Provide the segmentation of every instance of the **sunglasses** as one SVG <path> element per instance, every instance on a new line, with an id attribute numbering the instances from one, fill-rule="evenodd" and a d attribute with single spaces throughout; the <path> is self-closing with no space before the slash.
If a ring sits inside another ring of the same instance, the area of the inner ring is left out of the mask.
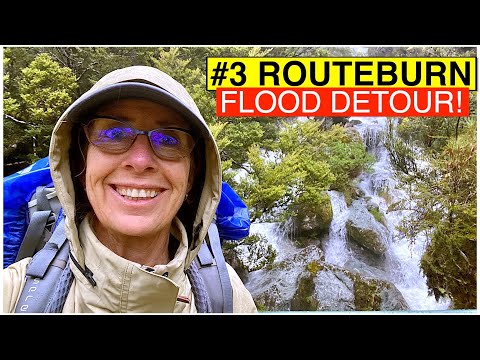
<path id="1" fill-rule="evenodd" d="M 159 128 L 148 131 L 139 130 L 133 127 L 126 122 L 103 116 L 91 118 L 83 127 L 87 138 L 90 143 L 104 152 L 114 154 L 118 154 L 126 152 L 134 142 L 138 135 L 146 135 L 155 154 L 160 158 L 170 160 L 177 160 L 189 156 L 195 145 L 195 141 L 188 131 L 182 129 L 169 127 L 163 128 Z"/>

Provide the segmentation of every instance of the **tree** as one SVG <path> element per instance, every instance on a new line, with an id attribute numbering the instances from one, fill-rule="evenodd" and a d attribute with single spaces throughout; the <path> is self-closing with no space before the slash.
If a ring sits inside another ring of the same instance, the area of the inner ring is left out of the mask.
<path id="1" fill-rule="evenodd" d="M 331 205 L 324 191 L 332 189 L 346 190 L 352 188 L 352 181 L 361 171 L 366 170 L 373 160 L 368 154 L 360 138 L 343 127 L 335 126 L 328 130 L 324 130 L 320 121 L 308 120 L 284 121 L 280 129 L 278 140 L 272 146 L 272 150 L 262 149 L 260 144 L 251 145 L 247 153 L 247 161 L 245 167 L 247 175 L 238 180 L 238 188 L 250 209 L 253 219 L 259 219 L 263 220 L 272 219 L 279 221 L 291 217 L 299 217 L 299 221 L 323 212 L 323 207 Z"/>
<path id="2" fill-rule="evenodd" d="M 406 189 L 407 195 L 405 200 L 396 205 L 398 209 L 406 209 L 410 211 L 398 228 L 401 233 L 414 244 L 419 234 L 426 238 L 426 249 L 421 261 L 421 267 L 426 277 L 429 290 L 437 298 L 450 298 L 453 302 L 453 306 L 458 309 L 467 309 L 476 308 L 476 164 L 476 126 L 475 117 L 462 119 L 464 129 L 459 136 L 452 134 L 444 141 L 445 145 L 439 150 L 417 141 L 414 146 L 402 136 L 390 131 L 387 137 L 386 146 L 389 151 L 396 174 Z M 456 121 L 451 117 L 450 121 Z"/>
<path id="3" fill-rule="evenodd" d="M 25 154 L 28 162 L 32 162 L 48 155 L 48 151 L 51 134 L 54 125 L 63 112 L 73 100 L 77 86 L 75 79 L 70 69 L 66 67 L 62 67 L 47 54 L 39 54 L 30 64 L 30 65 L 22 70 L 22 77 L 19 84 L 19 93 L 22 104 L 22 109 L 16 112 L 18 117 L 17 123 L 23 122 L 24 134 L 20 139 L 15 139 L 16 144 L 26 145 L 30 150 L 28 154 Z M 8 130 L 13 132 L 14 126 L 8 128 Z M 14 111 L 11 106 L 7 111 Z M 5 133 L 7 137 L 13 135 Z M 7 116 L 11 115 L 6 112 Z"/>
<path id="4" fill-rule="evenodd" d="M 421 267 L 428 279 L 427 284 L 430 290 L 435 296 L 437 300 L 441 297 L 447 297 L 453 300 L 454 308 L 459 309 L 476 309 L 477 291 L 477 270 L 476 201 L 477 194 L 476 187 L 476 155 L 477 151 L 475 119 L 470 119 L 468 130 L 457 139 L 451 138 L 437 159 L 432 160 L 432 165 L 439 175 L 438 180 L 432 187 L 432 194 L 425 199 L 436 208 L 437 217 L 431 217 L 435 221 L 434 230 L 431 239 L 421 260 Z"/>
<path id="5" fill-rule="evenodd" d="M 16 151 L 18 147 L 16 141 L 24 136 L 25 122 L 17 120 L 20 105 L 16 99 L 12 95 L 10 91 L 11 85 L 9 68 L 10 70 L 10 57 L 11 53 L 10 49 L 5 49 L 4 54 L 3 64 L 5 71 L 3 78 L 4 89 L 3 98 L 3 104 L 4 120 L 3 125 L 4 135 L 4 159 L 12 159 L 6 162 L 11 162 L 15 163 L 20 160 L 11 155 L 16 155 Z"/>

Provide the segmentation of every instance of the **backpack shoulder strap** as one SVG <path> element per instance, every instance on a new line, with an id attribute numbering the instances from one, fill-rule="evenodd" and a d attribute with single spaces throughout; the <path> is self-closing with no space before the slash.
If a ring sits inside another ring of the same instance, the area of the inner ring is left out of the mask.
<path id="1" fill-rule="evenodd" d="M 33 313 L 44 312 L 52 299 L 62 274 L 65 270 L 69 270 L 68 266 L 69 245 L 65 235 L 64 226 L 64 221 L 63 217 L 56 227 L 52 235 L 44 247 L 35 254 L 27 267 L 27 276 L 26 283 L 19 298 L 15 311 L 21 313 Z"/>
<path id="2" fill-rule="evenodd" d="M 50 235 L 48 229 L 56 220 L 56 214 L 50 205 L 49 199 L 46 194 L 50 192 L 45 186 L 38 186 L 32 198 L 35 198 L 35 210 L 32 214 L 25 234 L 17 254 L 15 262 L 24 258 L 33 256 L 37 250 L 41 248 L 48 239 Z"/>
<path id="3" fill-rule="evenodd" d="M 223 254 L 221 247 L 221 242 L 216 224 L 213 221 L 209 228 L 207 239 L 202 243 L 198 254 L 195 260 L 198 266 L 199 274 L 201 275 L 207 291 L 212 309 L 214 313 L 233 313 L 233 292 L 227 266 Z"/>

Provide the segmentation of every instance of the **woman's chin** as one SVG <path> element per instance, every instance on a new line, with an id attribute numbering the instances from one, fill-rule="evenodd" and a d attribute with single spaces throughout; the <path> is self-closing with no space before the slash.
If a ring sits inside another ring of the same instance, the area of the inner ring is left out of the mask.
<path id="1" fill-rule="evenodd" d="M 145 217 L 133 216 L 125 216 L 117 218 L 114 225 L 117 231 L 125 235 L 135 237 L 144 237 L 153 235 L 155 232 L 159 232 L 161 228 L 158 223 L 158 218 L 156 222 L 155 219 L 146 219 Z"/>

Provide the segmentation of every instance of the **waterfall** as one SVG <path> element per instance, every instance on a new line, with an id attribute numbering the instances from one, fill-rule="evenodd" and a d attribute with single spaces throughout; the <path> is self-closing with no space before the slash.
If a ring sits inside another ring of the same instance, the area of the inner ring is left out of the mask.
<path id="1" fill-rule="evenodd" d="M 359 117 L 350 119 L 361 121 L 355 127 L 359 132 L 368 151 L 375 156 L 376 161 L 373 166 L 373 172 L 360 174 L 358 186 L 368 198 L 379 206 L 379 210 L 384 214 L 389 232 L 388 241 L 388 246 L 386 255 L 388 263 L 387 270 L 389 278 L 399 289 L 412 310 L 443 310 L 448 308 L 449 301 L 436 301 L 434 297 L 429 295 L 425 276 L 421 273 L 420 260 L 425 248 L 425 238 L 421 236 L 416 237 L 413 247 L 410 242 L 402 237 L 397 228 L 408 211 L 388 211 L 388 205 L 396 202 L 403 198 L 405 194 L 394 177 L 388 154 L 383 142 L 384 134 L 386 130 L 387 122 L 386 118 Z M 334 216 L 342 219 L 333 221 L 330 229 L 329 239 L 326 245 L 326 249 L 333 247 L 332 243 L 338 243 L 338 230 L 333 223 L 344 222 L 346 208 L 339 214 L 335 212 L 338 205 L 338 194 L 329 194 L 331 198 Z M 335 260 L 342 257 L 337 255 L 326 256 L 327 261 L 338 264 Z"/>
<path id="2" fill-rule="evenodd" d="M 279 262 L 290 256 L 297 251 L 292 241 L 294 237 L 292 224 L 288 220 L 285 224 L 281 223 L 252 223 L 250 229 L 250 234 L 256 234 L 263 235 L 267 239 L 269 243 L 277 253 L 276 262 Z"/>
<path id="3" fill-rule="evenodd" d="M 344 195 L 342 193 L 335 191 L 328 191 L 332 206 L 333 218 L 329 230 L 329 240 L 325 245 L 325 260 L 330 263 L 340 266 L 343 266 L 349 258 L 349 252 L 347 248 L 347 241 L 345 224 L 348 217 L 348 210 Z"/>
<path id="4" fill-rule="evenodd" d="M 388 206 L 405 197 L 405 193 L 395 177 L 383 139 L 387 124 L 387 118 L 359 117 L 349 119 L 356 120 L 354 126 L 362 138 L 367 149 L 376 159 L 371 172 L 360 174 L 356 180 L 359 191 L 365 200 L 365 206 L 375 204 L 385 220 L 382 226 L 374 220 L 374 226 L 378 225 L 378 232 L 386 247 L 385 258 L 382 268 L 372 270 L 370 274 L 380 274 L 381 278 L 394 284 L 402 295 L 411 311 L 433 311 L 448 310 L 451 301 L 446 300 L 436 301 L 434 297 L 429 295 L 425 277 L 420 270 L 420 260 L 425 250 L 425 238 L 418 236 L 413 245 L 399 233 L 397 227 L 408 212 L 404 210 L 392 211 Z M 323 239 L 322 248 L 326 262 L 351 271 L 363 261 L 358 256 L 358 250 L 352 251 L 351 244 L 347 238 L 346 224 L 351 210 L 347 204 L 343 192 L 327 191 L 331 201 L 333 218 L 328 231 L 328 236 Z M 249 273 L 246 285 L 249 290 L 257 295 L 266 289 L 274 292 L 273 300 L 281 298 L 280 294 L 291 296 L 296 292 L 298 271 L 291 270 L 287 271 L 282 268 L 274 276 L 270 270 L 262 269 Z M 277 252 L 276 263 L 295 258 L 300 249 L 294 245 L 295 231 L 292 223 L 252 223 L 250 230 L 251 234 L 262 234 Z M 322 289 L 329 289 L 329 280 L 323 279 L 324 283 Z M 278 284 L 272 288 L 268 287 L 273 283 Z M 295 269 L 301 269 L 300 263 Z M 371 268 L 376 266 L 366 264 Z"/>

